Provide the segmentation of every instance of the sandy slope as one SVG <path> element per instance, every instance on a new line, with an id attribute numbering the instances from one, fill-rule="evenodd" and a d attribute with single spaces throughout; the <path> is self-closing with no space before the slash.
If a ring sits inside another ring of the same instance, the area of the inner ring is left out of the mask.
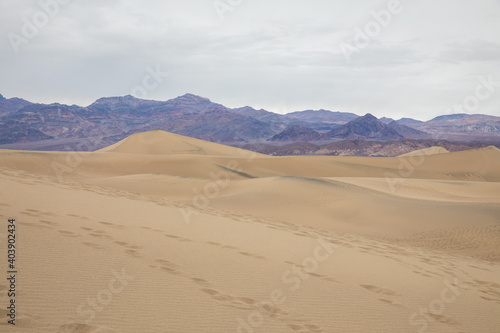
<path id="1" fill-rule="evenodd" d="M 399 155 L 403 157 L 412 156 L 431 155 L 439 154 L 448 153 L 450 152 L 446 149 L 442 147 L 436 146 L 418 150 L 416 150 L 405 154 Z"/>
<path id="2" fill-rule="evenodd" d="M 500 151 L 495 148 L 427 156 L 409 156 L 393 158 L 324 157 L 271 157 L 158 131 L 135 135 L 96 153 L 71 153 L 0 151 L 0 213 L 2 220 L 14 217 L 18 220 L 18 324 L 15 329 L 0 320 L 0 332 L 51 332 L 497 332 L 500 324 Z M 3 245 L 6 242 L 6 221 L 0 233 Z M 8 301 L 4 291 L 0 297 L 1 309 Z M 8 289 L 7 280 L 1 280 L 0 291 Z M 1 260 L 0 270 L 6 271 L 6 260 Z M 0 310 L 3 319 L 8 310 Z"/>

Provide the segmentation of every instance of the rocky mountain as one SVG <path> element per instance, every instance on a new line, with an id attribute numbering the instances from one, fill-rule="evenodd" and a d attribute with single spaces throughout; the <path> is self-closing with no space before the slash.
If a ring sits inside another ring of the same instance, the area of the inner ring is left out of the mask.
<path id="1" fill-rule="evenodd" d="M 406 138 L 397 132 L 396 130 L 379 120 L 371 114 L 366 114 L 366 115 L 349 122 L 341 127 L 333 130 L 324 135 L 328 138 L 352 139 L 375 140 L 402 140 Z"/>
<path id="2" fill-rule="evenodd" d="M 282 132 L 271 137 L 268 141 L 277 142 L 305 142 L 318 141 L 323 139 L 323 136 L 318 132 L 303 126 L 295 125 Z"/>
<path id="3" fill-rule="evenodd" d="M 396 121 L 393 121 L 389 123 L 388 122 L 387 126 L 393 129 L 399 134 L 408 139 L 426 139 L 431 137 L 431 135 L 427 133 L 413 128 L 402 124 Z"/>
<path id="4" fill-rule="evenodd" d="M 234 113 L 229 110 L 217 108 L 197 115 L 186 115 L 179 117 L 170 118 L 152 126 L 148 126 L 148 130 L 159 128 L 171 132 L 209 141 L 216 142 L 232 143 L 237 142 L 245 142 L 270 137 L 275 133 L 269 124 L 250 117 L 245 116 Z"/>
<path id="5" fill-rule="evenodd" d="M 284 115 L 278 114 L 261 109 L 259 110 L 254 109 L 248 106 L 243 107 L 231 109 L 231 111 L 240 115 L 244 116 L 251 117 L 260 121 L 266 123 L 270 125 L 273 131 L 282 131 L 291 126 L 296 125 L 300 125 L 304 126 L 308 124 L 308 123 L 298 119 Z"/>
<path id="6" fill-rule="evenodd" d="M 401 125 L 410 126 L 415 126 L 423 122 L 421 121 L 410 118 L 402 118 L 396 121 Z"/>
<path id="7" fill-rule="evenodd" d="M 20 98 L 11 98 L 7 99 L 3 96 L 0 93 L 0 118 L 6 116 L 8 116 L 14 113 L 20 109 L 31 104 L 33 103 L 27 101 Z"/>
<path id="8" fill-rule="evenodd" d="M 0 121 L 0 144 L 10 143 L 14 141 L 20 143 L 52 139 L 53 137 L 45 134 L 38 130 L 32 127 L 26 125 L 20 122 L 14 121 Z"/>
<path id="9" fill-rule="evenodd" d="M 351 113 L 322 110 L 310 110 L 294 112 L 284 115 L 278 114 L 261 109 L 257 110 L 249 106 L 231 109 L 202 97 L 191 94 L 186 94 L 166 101 L 143 100 L 130 96 L 100 98 L 90 105 L 84 107 L 74 105 L 54 104 L 34 104 L 19 98 L 7 99 L 0 95 L 0 123 L 2 148 L 42 149 L 46 147 L 63 150 L 80 150 L 79 142 L 91 137 L 98 138 L 91 148 L 95 150 L 118 141 L 134 133 L 152 130 L 161 130 L 215 142 L 230 144 L 238 144 L 269 140 L 276 144 L 281 144 L 300 141 L 308 142 L 350 140 L 383 140 L 424 139 L 429 137 L 425 132 L 430 133 L 433 138 L 445 138 L 453 140 L 478 140 L 493 142 L 500 138 L 500 117 L 462 114 L 437 117 L 427 122 L 422 122 L 408 118 L 403 118 L 395 122 L 388 118 L 379 120 L 370 114 L 360 117 Z"/>
<path id="10" fill-rule="evenodd" d="M 326 110 L 320 109 L 322 110 L 309 110 L 293 112 L 286 114 L 287 116 L 295 118 L 310 123 L 330 123 L 335 124 L 342 125 L 359 117 L 358 115 L 352 113 L 342 112 L 334 112 Z"/>
<path id="11" fill-rule="evenodd" d="M 437 117 L 429 121 L 416 124 L 411 126 L 417 129 L 431 133 L 450 134 L 460 134 L 484 136 L 485 135 L 500 135 L 500 117 L 486 115 L 476 114 L 471 115 L 467 114 L 455 114 L 451 115 L 445 115 Z"/>
<path id="12" fill-rule="evenodd" d="M 166 101 L 141 100 L 131 96 L 102 98 L 87 107 L 73 106 L 58 104 L 30 104 L 1 118 L 5 122 L 13 121 L 18 123 L 17 128 L 24 126 L 28 129 L 35 129 L 50 137 L 58 139 L 71 138 L 83 138 L 91 136 L 97 136 L 102 138 L 102 147 L 110 142 L 105 138 L 111 138 L 118 141 L 136 132 L 158 129 L 215 142 L 242 142 L 258 139 L 266 139 L 276 134 L 270 124 L 258 120 L 252 117 L 243 115 L 205 98 L 190 94 L 185 95 Z M 4 143 L 11 143 L 20 142 L 15 135 L 10 140 L 6 137 Z M 27 137 L 22 141 L 38 141 L 40 136 L 34 135 L 31 139 Z"/>
<path id="13" fill-rule="evenodd" d="M 382 122 L 386 124 L 389 124 L 394 121 L 394 119 L 385 117 L 381 117 L 383 118 L 378 119 Z"/>

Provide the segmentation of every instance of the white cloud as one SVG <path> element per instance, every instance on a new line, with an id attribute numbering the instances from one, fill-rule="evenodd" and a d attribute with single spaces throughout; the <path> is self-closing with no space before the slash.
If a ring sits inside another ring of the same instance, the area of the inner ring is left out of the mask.
<path id="1" fill-rule="evenodd" d="M 475 87 L 478 76 L 493 74 L 500 82 L 500 40 L 499 3 L 495 0 L 463 0 L 417 1 L 401 0 L 402 12 L 391 17 L 391 23 L 372 38 L 369 44 L 347 62 L 339 47 L 340 43 L 353 41 L 356 26 L 362 29 L 374 18 L 371 13 L 387 9 L 389 1 L 267 0 L 244 1 L 220 20 L 211 0 L 174 0 L 158 1 L 106 0 L 70 1 L 25 45 L 20 45 L 20 53 L 14 53 L 6 36 L 10 32 L 21 34 L 23 16 L 29 19 L 41 9 L 38 1 L 18 0 L 4 0 L 5 8 L 0 14 L 0 32 L 6 38 L 0 39 L 1 59 L 0 93 L 8 97 L 17 96 L 39 102 L 57 101 L 85 105 L 102 96 L 123 95 L 139 84 L 146 73 L 146 68 L 159 66 L 171 75 L 147 97 L 164 100 L 188 92 L 202 95 L 229 106 L 247 105 L 282 112 L 313 108 L 322 108 L 398 118 L 404 115 L 426 120 L 446 111 L 449 105 L 463 100 Z M 500 115 L 500 87 L 498 92 L 481 106 L 478 112 Z"/>

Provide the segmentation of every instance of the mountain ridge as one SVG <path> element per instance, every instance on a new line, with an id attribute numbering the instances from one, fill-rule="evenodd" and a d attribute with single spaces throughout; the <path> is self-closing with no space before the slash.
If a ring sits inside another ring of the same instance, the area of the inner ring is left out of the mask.
<path id="1" fill-rule="evenodd" d="M 319 133 L 322 140 L 356 139 L 375 140 L 398 140 L 413 138 L 439 137 L 444 138 L 443 134 L 458 134 L 462 140 L 467 136 L 477 136 L 491 138 L 500 137 L 500 117 L 484 115 L 443 115 L 426 122 L 408 118 L 388 122 L 391 118 L 364 118 L 352 113 L 320 109 L 291 112 L 287 114 L 278 114 L 262 109 L 257 110 L 249 106 L 237 108 L 228 108 L 207 98 L 188 93 L 165 101 L 139 99 L 131 95 L 100 98 L 86 107 L 54 103 L 50 104 L 32 103 L 19 98 L 0 98 L 0 126 L 6 133 L 1 144 L 10 144 L 56 140 L 62 149 L 64 142 L 91 137 L 101 137 L 103 146 L 120 140 L 134 133 L 152 130 L 161 130 L 205 140 L 222 143 L 246 143 L 269 140 L 294 126 L 299 126 L 290 131 L 276 142 L 305 141 L 317 141 Z"/>

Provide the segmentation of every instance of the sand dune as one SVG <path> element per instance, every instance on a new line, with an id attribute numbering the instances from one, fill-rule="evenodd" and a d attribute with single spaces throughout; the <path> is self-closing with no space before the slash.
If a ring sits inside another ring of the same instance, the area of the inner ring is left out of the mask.
<path id="1" fill-rule="evenodd" d="M 110 152 L 134 154 L 155 155 L 179 155 L 177 154 L 198 155 L 227 156 L 240 156 L 248 153 L 248 151 L 215 143 L 205 141 L 193 138 L 157 130 L 153 131 L 138 133 L 134 134 L 115 144 L 99 150 L 101 152 Z M 257 155 L 263 155 L 255 153 Z"/>
<path id="2" fill-rule="evenodd" d="M 393 158 L 332 157 L 273 157 L 158 131 L 137 134 L 103 150 L 91 153 L 0 151 L 0 218 L 17 218 L 19 263 L 18 312 L 16 328 L 0 320 L 0 331 L 49 332 L 496 332 L 500 322 L 500 150 L 493 148 L 442 154 L 401 156 Z M 8 296 L 0 293 L 1 316 L 6 319 Z M 6 227 L 0 230 L 1 239 L 7 239 Z M 2 280 L 0 290 L 8 290 L 7 281 Z M 6 272 L 6 258 L 0 268 Z"/>
<path id="3" fill-rule="evenodd" d="M 417 150 L 404 154 L 403 154 L 399 156 L 405 157 L 410 156 L 433 155 L 438 154 L 449 153 L 450 152 L 446 149 L 442 147 L 437 146 L 433 146 L 428 148 Z"/>

